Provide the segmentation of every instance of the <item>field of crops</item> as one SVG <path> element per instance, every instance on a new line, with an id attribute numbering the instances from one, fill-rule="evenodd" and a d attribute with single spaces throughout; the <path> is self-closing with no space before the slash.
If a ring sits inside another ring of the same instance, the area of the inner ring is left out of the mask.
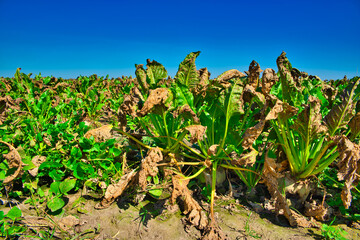
<path id="1" fill-rule="evenodd" d="M 196 70 L 195 60 L 201 52 L 191 52 L 180 65 L 173 79 L 159 62 L 147 60 L 146 68 L 142 63 L 135 66 L 136 78 L 126 77 L 111 79 L 95 75 L 73 79 L 64 79 L 23 73 L 18 68 L 13 78 L 0 78 L 0 199 L 0 236 L 13 239 L 107 239 L 101 229 L 107 228 L 99 222 L 99 228 L 85 229 L 80 227 L 81 215 L 94 216 L 94 211 L 103 211 L 129 205 L 139 208 L 139 223 L 144 225 L 151 218 L 157 218 L 178 205 L 184 229 L 194 228 L 199 235 L 181 239 L 232 239 L 227 232 L 222 230 L 221 219 L 216 213 L 220 205 L 226 209 L 245 208 L 275 219 L 273 224 L 312 230 L 308 236 L 330 239 L 360 239 L 360 95 L 359 78 L 325 81 L 292 67 L 284 51 L 276 61 L 279 70 L 263 69 L 253 60 L 245 73 L 232 69 L 212 79 L 206 68 Z M 253 230 L 247 221 L 240 239 L 271 238 Z M 144 207 L 145 203 L 158 204 L 157 214 Z M 342 224 L 354 232 L 349 233 L 337 225 Z M 115 239 L 131 239 L 124 236 L 109 236 Z M 88 201 L 93 203 L 91 210 L 87 205 Z M 142 237 L 149 240 L 143 232 Z M 119 230 L 123 224 L 117 224 Z"/>

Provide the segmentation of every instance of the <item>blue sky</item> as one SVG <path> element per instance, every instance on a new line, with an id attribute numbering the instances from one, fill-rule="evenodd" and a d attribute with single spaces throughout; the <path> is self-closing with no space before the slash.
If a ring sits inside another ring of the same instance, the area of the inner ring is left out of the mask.
<path id="1" fill-rule="evenodd" d="M 146 63 L 147 58 L 156 60 L 164 65 L 171 76 L 175 75 L 178 65 L 190 51 L 202 51 L 197 60 L 197 68 L 208 67 L 213 79 L 226 70 L 235 68 L 241 71 L 247 70 L 251 61 L 256 60 L 263 69 L 270 67 L 276 69 L 276 59 L 284 50 L 294 67 L 325 79 L 334 79 L 341 78 L 346 74 L 349 78 L 360 74 L 360 0 L 325 1 L 321 0 L 253 1 L 195 1 L 141 1 L 112 1 L 108 0 L 86 1 L 0 0 L 0 76 L 13 76 L 17 67 L 22 67 L 22 72 L 68 78 L 95 73 L 102 76 L 108 74 L 112 77 L 135 75 L 135 64 Z"/>

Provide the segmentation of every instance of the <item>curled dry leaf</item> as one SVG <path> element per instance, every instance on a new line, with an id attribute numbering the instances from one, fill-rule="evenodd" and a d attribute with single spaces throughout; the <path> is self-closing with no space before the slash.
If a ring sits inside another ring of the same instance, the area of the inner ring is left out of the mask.
<path id="1" fill-rule="evenodd" d="M 231 163 L 233 164 L 233 165 L 250 167 L 253 166 L 256 161 L 256 156 L 258 155 L 258 151 L 251 147 L 250 148 L 250 152 L 244 154 L 244 153 L 239 156 L 236 155 L 238 154 L 233 154 L 231 155 L 232 159 Z"/>
<path id="2" fill-rule="evenodd" d="M 203 140 L 203 137 L 205 134 L 207 127 L 200 125 L 189 125 L 191 126 L 187 126 L 185 129 L 190 132 L 191 136 L 190 142 L 193 143 L 195 143 L 200 140 L 200 141 Z"/>
<path id="3" fill-rule="evenodd" d="M 173 117 L 176 118 L 180 116 L 184 116 L 184 118 L 192 118 L 195 124 L 196 123 L 200 123 L 200 120 L 195 113 L 190 107 L 187 103 L 186 105 L 180 107 L 175 110 L 173 114 Z"/>
<path id="4" fill-rule="evenodd" d="M 143 107 L 138 114 L 140 116 L 144 116 L 149 113 L 154 111 L 158 113 L 167 108 L 171 105 L 172 95 L 171 91 L 169 89 L 165 88 L 156 88 L 158 89 L 151 90 L 149 95 L 146 101 L 145 102 Z"/>
<path id="5" fill-rule="evenodd" d="M 257 139 L 263 130 L 264 127 L 266 122 L 266 121 L 262 119 L 253 127 L 251 127 L 246 130 L 244 134 L 242 146 L 245 149 L 247 149 L 251 147 L 256 139 Z"/>
<path id="6" fill-rule="evenodd" d="M 282 100 L 277 99 L 275 104 L 274 106 L 267 115 L 265 119 L 266 120 L 271 120 L 275 119 L 279 117 L 284 120 L 285 120 L 297 114 L 298 112 L 298 108 L 292 106 L 285 102 L 280 101 Z"/>
<path id="7" fill-rule="evenodd" d="M 148 151 L 147 155 L 141 164 L 140 171 L 139 170 L 138 176 L 139 184 L 142 189 L 142 190 L 146 190 L 147 184 L 147 179 L 148 175 L 153 177 L 157 175 L 158 171 L 157 163 L 163 160 L 163 156 L 161 150 L 157 147 L 153 148 L 152 148 Z"/>
<path id="8" fill-rule="evenodd" d="M 264 104 L 265 104 L 265 97 L 262 93 L 258 92 L 257 92 L 255 87 L 250 85 L 246 85 L 243 91 L 243 100 L 246 102 L 250 102 L 253 97 L 257 98 L 257 100 Z"/>
<path id="9" fill-rule="evenodd" d="M 87 138 L 91 138 L 89 137 L 93 136 L 95 141 L 98 142 L 103 142 L 107 140 L 112 138 L 111 129 L 112 131 L 112 125 L 105 125 L 103 126 L 95 129 L 89 130 L 89 131 L 85 133 L 84 137 Z"/>
<path id="10" fill-rule="evenodd" d="M 256 89 L 258 86 L 258 82 L 260 74 L 263 70 L 260 69 L 260 65 L 254 60 L 250 63 L 249 70 L 244 72 L 248 75 L 248 84 Z"/>
<path id="11" fill-rule="evenodd" d="M 262 93 L 266 95 L 267 93 L 268 95 L 272 87 L 279 79 L 274 69 L 268 68 L 266 70 L 265 68 L 262 78 Z"/>
<path id="12" fill-rule="evenodd" d="M 39 167 L 42 163 L 46 161 L 46 156 L 42 156 L 38 155 L 34 157 L 33 156 L 32 162 L 36 167 L 32 169 L 28 170 L 29 174 L 34 177 L 37 176 Z"/>
<path id="13" fill-rule="evenodd" d="M 339 180 L 345 180 L 344 188 L 343 189 L 341 195 L 342 202 L 346 209 L 350 207 L 352 199 L 351 190 L 354 186 L 356 186 L 360 179 L 360 145 L 353 143 L 348 139 L 344 136 L 339 136 L 333 139 L 338 147 L 339 156 L 340 160 L 337 165 L 338 165 L 339 171 L 337 175 Z"/>
<path id="14" fill-rule="evenodd" d="M 224 87 L 227 88 L 231 86 L 231 83 L 229 83 L 229 79 L 230 80 L 234 78 L 239 78 L 247 76 L 243 73 L 235 69 L 233 69 L 225 72 L 216 78 L 215 81 L 217 82 Z"/>
<path id="15" fill-rule="evenodd" d="M 187 221 L 201 230 L 201 229 L 205 229 L 208 223 L 208 220 L 206 215 L 199 204 L 192 196 L 192 192 L 187 188 L 187 184 L 189 183 L 189 179 L 185 180 L 180 176 L 176 175 L 173 175 L 172 178 L 173 187 L 173 191 L 170 200 L 173 205 L 180 196 L 184 206 L 184 212 L 187 216 Z"/>
<path id="16" fill-rule="evenodd" d="M 199 95 L 203 97 L 205 97 L 208 85 L 209 84 L 210 74 L 207 68 L 202 68 L 197 71 L 199 75 L 199 79 L 200 79 L 199 83 L 194 87 L 193 91 L 195 96 Z"/>
<path id="17" fill-rule="evenodd" d="M 6 184 L 14 180 L 20 173 L 23 165 L 24 165 L 21 160 L 21 157 L 19 153 L 11 144 L 1 141 L 0 142 L 8 146 L 10 150 L 10 152 L 6 154 L 3 154 L 3 156 L 8 162 L 9 169 L 10 168 L 17 168 L 15 172 L 11 175 L 6 177 L 3 182 L 5 184 Z"/>
<path id="18" fill-rule="evenodd" d="M 105 195 L 103 200 L 94 207 L 97 209 L 103 209 L 109 207 L 116 199 L 117 198 L 122 195 L 122 194 L 132 183 L 137 175 L 135 169 L 130 172 L 122 176 L 118 183 L 109 185 L 107 189 L 106 190 Z"/>
<path id="19" fill-rule="evenodd" d="M 211 145 L 208 150 L 207 153 L 209 156 L 215 156 L 218 150 L 219 145 L 217 144 L 213 144 L 215 145 Z"/>

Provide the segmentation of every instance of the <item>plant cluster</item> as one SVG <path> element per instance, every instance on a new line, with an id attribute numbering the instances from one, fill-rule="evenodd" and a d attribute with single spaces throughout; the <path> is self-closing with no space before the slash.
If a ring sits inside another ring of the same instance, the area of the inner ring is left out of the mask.
<path id="1" fill-rule="evenodd" d="M 126 191 L 134 190 L 147 193 L 156 199 L 169 198 L 170 203 L 183 203 L 187 221 L 202 231 L 204 239 L 226 239 L 215 219 L 214 208 L 217 189 L 228 181 L 231 188 L 230 176 L 237 176 L 250 193 L 260 181 L 266 185 L 272 198 L 275 211 L 284 215 L 292 226 L 308 227 L 316 225 L 310 218 L 325 221 L 329 214 L 325 191 L 323 201 L 313 198 L 308 186 L 315 182 L 334 190 L 343 204 L 343 214 L 351 207 L 351 200 L 359 197 L 358 185 L 360 170 L 360 106 L 358 102 L 360 95 L 359 78 L 326 82 L 292 67 L 284 52 L 277 58 L 278 72 L 269 68 L 262 71 L 258 62 L 252 61 L 246 74 L 234 69 L 230 70 L 213 79 L 206 68 L 196 70 L 195 60 L 201 52 L 192 52 L 180 63 L 178 71 L 174 78 L 169 77 L 164 66 L 155 61 L 147 60 L 146 69 L 143 64 L 136 65 L 136 78 L 126 77 L 114 79 L 100 78 L 95 75 L 67 80 L 38 76 L 34 78 L 17 70 L 14 78 L 2 78 L 0 88 L 0 150 L 2 155 L 0 179 L 0 188 L 2 196 L 21 199 L 31 196 L 27 201 L 54 214 L 64 214 L 66 194 L 84 189 L 92 196 L 102 198 L 96 207 L 100 209 L 108 207 Z M 210 204 L 209 217 L 194 197 L 189 182 L 194 179 L 198 181 Z M 286 193 L 297 194 L 303 204 L 302 209 L 293 210 L 288 202 Z M 289 183 L 304 186 L 298 192 Z M 340 186 L 334 187 L 326 182 L 330 179 Z"/>

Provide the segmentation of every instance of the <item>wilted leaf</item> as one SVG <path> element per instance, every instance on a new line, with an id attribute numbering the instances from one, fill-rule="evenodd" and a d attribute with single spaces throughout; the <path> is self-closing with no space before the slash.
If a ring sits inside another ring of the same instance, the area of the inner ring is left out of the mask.
<path id="1" fill-rule="evenodd" d="M 199 69 L 198 72 L 200 81 L 199 82 L 192 90 L 195 96 L 196 95 L 200 95 L 203 97 L 205 97 L 208 85 L 209 84 L 210 74 L 207 68 L 201 68 L 203 69 Z"/>
<path id="2" fill-rule="evenodd" d="M 354 139 L 356 137 L 359 136 L 360 132 L 360 112 L 358 112 L 351 120 L 348 125 L 351 131 L 351 134 Z"/>
<path id="3" fill-rule="evenodd" d="M 200 125 L 189 125 L 191 126 L 187 126 L 185 129 L 190 132 L 191 136 L 190 142 L 192 143 L 196 143 L 198 141 L 202 141 L 203 139 L 203 137 L 206 131 L 207 127 Z"/>
<path id="4" fill-rule="evenodd" d="M 86 133 L 85 133 L 84 137 L 87 138 L 91 138 L 89 137 L 93 136 L 95 141 L 98 142 L 103 142 L 107 140 L 112 138 L 111 129 L 112 131 L 112 125 L 104 125 L 104 126 L 94 129 L 90 130 Z"/>
<path id="5" fill-rule="evenodd" d="M 344 187 L 341 194 L 341 198 L 346 209 L 350 207 L 352 199 L 351 190 L 354 186 L 356 186 L 360 179 L 360 146 L 354 143 L 353 143 L 344 136 L 339 136 L 333 139 L 338 147 L 339 156 L 340 160 L 337 165 L 338 165 L 339 171 L 337 175 L 340 181 L 345 180 Z"/>
<path id="6" fill-rule="evenodd" d="M 46 156 L 42 156 L 36 155 L 38 156 L 33 157 L 32 162 L 36 167 L 32 169 L 28 170 L 29 174 L 34 177 L 37 176 L 39 167 L 42 163 L 46 161 Z"/>
<path id="7" fill-rule="evenodd" d="M 6 154 L 3 154 L 3 156 L 8 162 L 9 167 L 12 168 L 17 168 L 15 172 L 11 175 L 6 177 L 3 182 L 5 184 L 6 184 L 14 180 L 20 173 L 23 165 L 24 165 L 21 160 L 21 157 L 17 150 L 10 144 L 2 141 L 0 141 L 0 143 L 2 143 L 8 146 L 10 150 L 10 152 Z"/>
<path id="8" fill-rule="evenodd" d="M 138 114 L 140 116 L 144 116 L 147 114 L 151 112 L 160 113 L 169 107 L 170 107 L 173 96 L 170 90 L 166 88 L 156 88 L 158 89 L 151 90 L 149 95 L 147 99 L 144 104 L 143 108 L 141 110 Z"/>
<path id="9" fill-rule="evenodd" d="M 335 135 L 334 134 L 338 129 L 346 127 L 346 126 L 354 115 L 355 115 L 355 110 L 356 102 L 354 102 L 355 91 L 360 81 L 360 79 L 359 79 L 352 85 L 345 89 L 345 90 L 341 96 L 341 103 L 334 106 L 329 113 L 325 116 L 324 120 L 329 130 L 331 136 Z"/>
<path id="10" fill-rule="evenodd" d="M 228 81 L 234 78 L 241 78 L 246 76 L 245 74 L 235 69 L 231 69 L 233 70 L 229 70 L 223 73 L 216 78 L 215 81 L 224 87 L 227 88 L 231 86 L 231 83 Z"/>
<path id="11" fill-rule="evenodd" d="M 122 176 L 118 183 L 109 185 L 107 189 L 106 190 L 105 195 L 103 200 L 94 207 L 97 209 L 103 209 L 109 207 L 116 199 L 117 198 L 122 195 L 122 193 L 126 190 L 137 175 L 135 169 L 130 172 Z"/>
<path id="12" fill-rule="evenodd" d="M 187 188 L 187 184 L 189 183 L 189 179 L 185 180 L 181 177 L 177 175 L 173 175 L 172 180 L 173 186 L 173 190 L 172 195 L 170 201 L 174 204 L 179 197 L 180 197 L 184 205 L 184 212 L 187 216 L 187 221 L 198 228 L 199 229 L 205 229 L 208 223 L 208 220 L 206 216 L 205 212 L 203 212 L 201 207 L 197 201 L 192 197 L 192 195 L 191 191 Z"/>
<path id="13" fill-rule="evenodd" d="M 259 136 L 263 130 L 266 121 L 262 119 L 253 127 L 251 127 L 246 130 L 243 137 L 244 141 L 243 139 L 242 147 L 245 149 L 247 149 L 251 147 L 255 141 Z"/>
<path id="14" fill-rule="evenodd" d="M 321 134 L 327 130 L 327 128 L 326 127 L 322 125 L 322 118 L 320 109 L 321 105 L 319 99 L 316 98 L 310 95 L 308 101 L 309 103 L 305 108 L 298 116 L 292 127 L 299 133 L 305 142 L 309 142 L 314 139 L 315 139 Z"/>
<path id="15" fill-rule="evenodd" d="M 251 147 L 250 148 L 250 152 L 241 154 L 242 155 L 238 156 L 234 154 L 232 156 L 232 160 L 231 162 L 233 165 L 250 167 L 253 166 L 256 161 L 256 158 L 258 154 L 258 151 Z"/>
<path id="16" fill-rule="evenodd" d="M 246 85 L 244 90 L 243 91 L 243 98 L 245 102 L 250 102 L 254 96 L 257 101 L 258 102 L 262 102 L 260 103 L 265 104 L 265 96 L 261 93 L 256 91 L 256 90 L 253 86 L 249 85 Z"/>
<path id="17" fill-rule="evenodd" d="M 163 156 L 161 150 L 157 147 L 153 148 L 152 148 L 148 151 L 147 155 L 143 161 L 142 161 L 140 169 L 138 174 L 139 184 L 142 189 L 142 190 L 146 190 L 147 184 L 147 179 L 148 175 L 153 177 L 157 175 L 158 171 L 157 163 L 163 160 Z"/>
<path id="18" fill-rule="evenodd" d="M 299 109 L 292 106 L 291 106 L 287 103 L 277 99 L 275 104 L 274 106 L 267 115 L 265 119 L 266 121 L 275 119 L 279 117 L 283 120 L 285 120 L 297 114 L 298 110 Z"/>
<path id="19" fill-rule="evenodd" d="M 175 118 L 180 117 L 178 116 L 183 116 L 185 120 L 191 118 L 195 124 L 200 122 L 200 120 L 195 113 L 190 107 L 189 105 L 183 105 L 174 111 L 173 116 Z"/>
<path id="20" fill-rule="evenodd" d="M 263 70 L 260 69 L 260 65 L 254 60 L 250 63 L 249 70 L 244 72 L 248 75 L 248 84 L 254 88 L 256 89 L 257 88 L 259 83 L 258 84 L 260 74 Z"/>
<path id="21" fill-rule="evenodd" d="M 276 70 L 270 69 L 272 68 L 267 68 L 266 70 L 265 68 L 262 78 L 262 93 L 266 95 L 267 93 L 268 95 L 272 87 L 279 79 L 275 71 Z"/>

